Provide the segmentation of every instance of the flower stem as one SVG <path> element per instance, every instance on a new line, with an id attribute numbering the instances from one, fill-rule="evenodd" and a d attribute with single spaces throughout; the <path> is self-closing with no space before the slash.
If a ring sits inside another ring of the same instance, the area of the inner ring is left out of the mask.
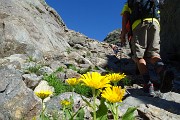
<path id="1" fill-rule="evenodd" d="M 96 120 L 96 101 L 95 103 L 96 98 L 95 89 L 92 89 L 93 97 L 93 120 Z"/>
<path id="2" fill-rule="evenodd" d="M 73 114 L 73 110 L 74 100 L 74 87 L 73 87 L 72 91 L 71 104 L 71 111 Z"/>
<path id="3" fill-rule="evenodd" d="M 114 115 L 114 120 L 118 120 L 118 106 L 117 108 L 116 103 L 113 103 L 114 114 L 113 117 Z"/>
<path id="4" fill-rule="evenodd" d="M 42 109 L 41 116 L 41 120 L 44 120 L 44 107 L 43 109 L 44 103 L 42 98 Z"/>
<path id="5" fill-rule="evenodd" d="M 66 107 L 64 105 L 63 107 L 63 111 L 62 120 L 65 120 L 65 115 L 66 117 L 65 113 L 66 115 L 65 111 Z"/>
<path id="6" fill-rule="evenodd" d="M 117 86 L 117 82 L 114 82 L 114 86 Z"/>
<path id="7" fill-rule="evenodd" d="M 74 86 L 72 89 L 72 99 L 74 96 Z"/>

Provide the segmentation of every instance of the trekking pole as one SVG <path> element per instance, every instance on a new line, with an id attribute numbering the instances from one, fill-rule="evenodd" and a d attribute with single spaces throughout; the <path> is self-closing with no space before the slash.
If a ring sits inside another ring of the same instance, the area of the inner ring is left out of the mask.
<path id="1" fill-rule="evenodd" d="M 126 91 L 129 96 L 130 94 L 131 93 L 127 90 L 124 90 Z"/>
<path id="2" fill-rule="evenodd" d="M 130 95 L 130 92 L 127 90 L 125 90 L 127 94 L 122 98 L 125 99 Z"/>

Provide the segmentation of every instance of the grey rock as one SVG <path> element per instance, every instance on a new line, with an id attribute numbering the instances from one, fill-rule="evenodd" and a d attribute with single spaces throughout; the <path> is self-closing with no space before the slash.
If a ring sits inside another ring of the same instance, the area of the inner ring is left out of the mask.
<path id="1" fill-rule="evenodd" d="M 44 66 L 43 67 L 39 69 L 39 72 L 43 75 L 44 74 L 48 74 L 48 75 L 53 73 L 53 71 L 50 67 Z"/>
<path id="2" fill-rule="evenodd" d="M 47 106 L 46 113 L 49 114 L 56 113 L 57 115 L 57 112 L 59 116 L 62 116 L 62 104 L 61 106 L 60 101 L 65 100 L 70 100 L 70 96 L 73 96 L 73 101 L 74 103 L 73 108 L 76 112 L 79 108 L 79 107 L 83 106 L 87 103 L 84 102 L 79 94 L 70 92 L 66 92 L 62 94 L 53 98 L 46 103 L 46 108 Z M 84 120 L 86 118 L 90 118 L 88 119 L 92 118 L 90 113 L 87 107 L 86 107 L 84 108 L 83 108 L 85 112 Z M 88 101 L 89 101 L 91 100 L 83 96 L 83 98 L 87 100 Z"/>
<path id="3" fill-rule="evenodd" d="M 66 67 L 67 68 L 64 64 L 59 61 L 52 61 L 54 62 L 50 63 L 50 66 L 53 71 L 55 71 L 59 68 L 62 68 L 63 71 Z"/>
<path id="4" fill-rule="evenodd" d="M 74 47 L 76 49 L 83 49 L 84 47 L 83 46 L 79 44 L 75 44 Z"/>
<path id="5" fill-rule="evenodd" d="M 120 37 L 121 29 L 117 29 L 109 33 L 103 41 L 111 44 L 118 44 L 116 43 L 120 42 Z"/>
<path id="6" fill-rule="evenodd" d="M 180 118 L 180 114 L 179 109 L 180 108 L 179 95 L 178 93 L 170 92 L 166 93 L 162 95 L 162 98 L 155 98 L 148 96 L 148 94 L 143 92 L 143 89 L 142 91 L 139 87 L 137 88 L 132 88 L 126 89 L 130 92 L 130 96 L 125 99 L 122 103 L 122 106 L 119 107 L 120 111 L 123 113 L 130 107 L 137 107 L 137 109 L 139 113 L 136 112 L 136 116 L 139 116 L 145 119 L 146 117 L 151 120 L 157 119 L 162 120 L 167 120 L 171 118 L 174 118 L 174 120 L 178 120 Z M 146 112 L 150 110 L 151 111 L 149 114 L 149 111 L 147 116 L 146 113 Z M 142 107 L 142 106 L 146 106 L 147 107 Z"/>
<path id="7" fill-rule="evenodd" d="M 66 79 L 69 78 L 74 78 L 75 76 L 77 79 L 80 75 L 81 74 L 77 73 L 78 72 L 71 69 L 67 69 L 66 74 Z"/>
<path id="8" fill-rule="evenodd" d="M 65 81 L 63 80 L 68 79 L 66 77 L 66 73 L 62 72 L 58 72 L 56 73 L 57 79 L 58 77 L 61 81 Z"/>
<path id="9" fill-rule="evenodd" d="M 137 109 L 139 114 L 144 118 L 142 119 L 155 120 L 176 120 L 180 119 L 180 115 L 173 114 L 169 112 L 154 106 L 150 104 L 145 105 L 143 104 L 139 106 L 141 107 Z"/>
<path id="10" fill-rule="evenodd" d="M 34 116 L 38 115 L 40 113 L 41 105 L 40 100 L 39 102 L 36 96 L 34 96 L 33 90 L 28 89 L 22 80 L 21 73 L 20 73 L 17 71 L 9 69 L 5 67 L 0 67 L 0 77 L 1 75 L 0 84 L 1 82 L 0 87 L 0 113 L 2 117 L 4 120 L 8 120 L 15 119 L 13 120 L 26 119 L 30 119 Z"/>
<path id="11" fill-rule="evenodd" d="M 1 47 L 0 51 L 1 55 L 0 57 L 8 56 L 16 53 L 17 54 L 22 54 L 26 53 L 32 55 L 37 58 L 39 57 L 38 55 L 42 56 L 40 52 L 45 53 L 51 51 L 65 51 L 68 46 L 69 48 L 69 44 L 67 42 L 68 37 L 65 33 L 65 27 L 63 22 L 57 13 L 47 5 L 43 2 L 38 0 L 11 0 L 7 1 L 5 0 L 1 0 L 0 14 L 0 18 L 1 24 L 0 22 Z"/>
<path id="12" fill-rule="evenodd" d="M 33 91 L 38 84 L 39 84 L 40 80 L 42 80 L 42 76 L 38 76 L 35 74 L 25 74 L 21 76 L 24 78 L 24 82 L 28 88 L 32 89 Z"/>

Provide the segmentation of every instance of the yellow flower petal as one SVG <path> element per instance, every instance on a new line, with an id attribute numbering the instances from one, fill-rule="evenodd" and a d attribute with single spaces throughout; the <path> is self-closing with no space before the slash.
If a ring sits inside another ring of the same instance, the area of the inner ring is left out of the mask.
<path id="1" fill-rule="evenodd" d="M 103 90 L 101 96 L 109 101 L 109 102 L 114 103 L 118 102 L 122 102 L 122 99 L 125 93 L 125 89 L 121 89 L 121 87 L 119 86 L 115 86 L 111 87 L 105 88 L 105 90 Z"/>
<path id="2" fill-rule="evenodd" d="M 126 77 L 127 76 L 123 73 L 124 74 L 115 73 L 111 73 L 113 74 L 109 74 L 105 76 L 112 82 L 117 82 Z"/>
<path id="3" fill-rule="evenodd" d="M 35 92 L 36 95 L 43 100 L 44 99 L 50 96 L 50 94 L 51 96 L 53 92 L 49 90 L 42 90 Z"/>
<path id="4" fill-rule="evenodd" d="M 95 89 L 100 89 L 105 87 L 109 87 L 112 86 L 108 83 L 110 83 L 110 80 L 107 79 L 106 76 L 101 76 L 101 74 L 97 72 L 91 72 L 93 73 L 88 72 L 88 73 L 81 75 L 82 76 L 78 79 L 81 80 L 84 84 L 85 85 Z"/>
<path id="5" fill-rule="evenodd" d="M 60 101 L 60 104 L 64 106 L 67 106 L 71 104 L 71 102 L 67 100 L 64 100 Z"/>
<path id="6" fill-rule="evenodd" d="M 73 86 L 78 84 L 80 81 L 79 79 L 75 78 L 70 78 L 67 80 L 66 81 L 68 84 Z"/>

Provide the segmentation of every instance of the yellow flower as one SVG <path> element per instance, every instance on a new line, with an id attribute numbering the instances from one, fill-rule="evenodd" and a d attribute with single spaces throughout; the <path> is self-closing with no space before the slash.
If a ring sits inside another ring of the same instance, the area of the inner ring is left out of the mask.
<path id="1" fill-rule="evenodd" d="M 78 84 L 80 82 L 79 79 L 75 78 L 70 78 L 67 80 L 66 81 L 68 84 L 73 86 Z"/>
<path id="2" fill-rule="evenodd" d="M 32 119 L 33 120 L 37 120 L 35 115 Z"/>
<path id="3" fill-rule="evenodd" d="M 121 89 L 121 86 L 115 86 L 111 87 L 105 88 L 105 90 L 103 90 L 101 96 L 109 101 L 109 102 L 114 103 L 118 102 L 122 102 L 122 99 L 125 93 L 125 89 Z"/>
<path id="4" fill-rule="evenodd" d="M 53 92 L 49 90 L 42 90 L 35 92 L 36 95 L 43 100 L 44 99 L 50 96 L 50 94 L 51 96 Z"/>
<path id="5" fill-rule="evenodd" d="M 71 102 L 67 100 L 64 100 L 60 101 L 60 104 L 64 106 L 67 106 L 71 104 Z"/>
<path id="6" fill-rule="evenodd" d="M 109 74 L 105 76 L 112 82 L 117 82 L 126 77 L 127 76 L 123 73 L 124 74 L 115 73 L 111 73 L 113 74 Z"/>
<path id="7" fill-rule="evenodd" d="M 88 86 L 95 89 L 100 89 L 105 87 L 109 87 L 112 86 L 108 83 L 110 83 L 110 79 L 109 81 L 105 76 L 101 76 L 101 74 L 97 72 L 91 72 L 93 73 L 88 72 L 88 73 L 81 75 L 82 76 L 78 79 L 80 80 L 87 86 Z"/>

